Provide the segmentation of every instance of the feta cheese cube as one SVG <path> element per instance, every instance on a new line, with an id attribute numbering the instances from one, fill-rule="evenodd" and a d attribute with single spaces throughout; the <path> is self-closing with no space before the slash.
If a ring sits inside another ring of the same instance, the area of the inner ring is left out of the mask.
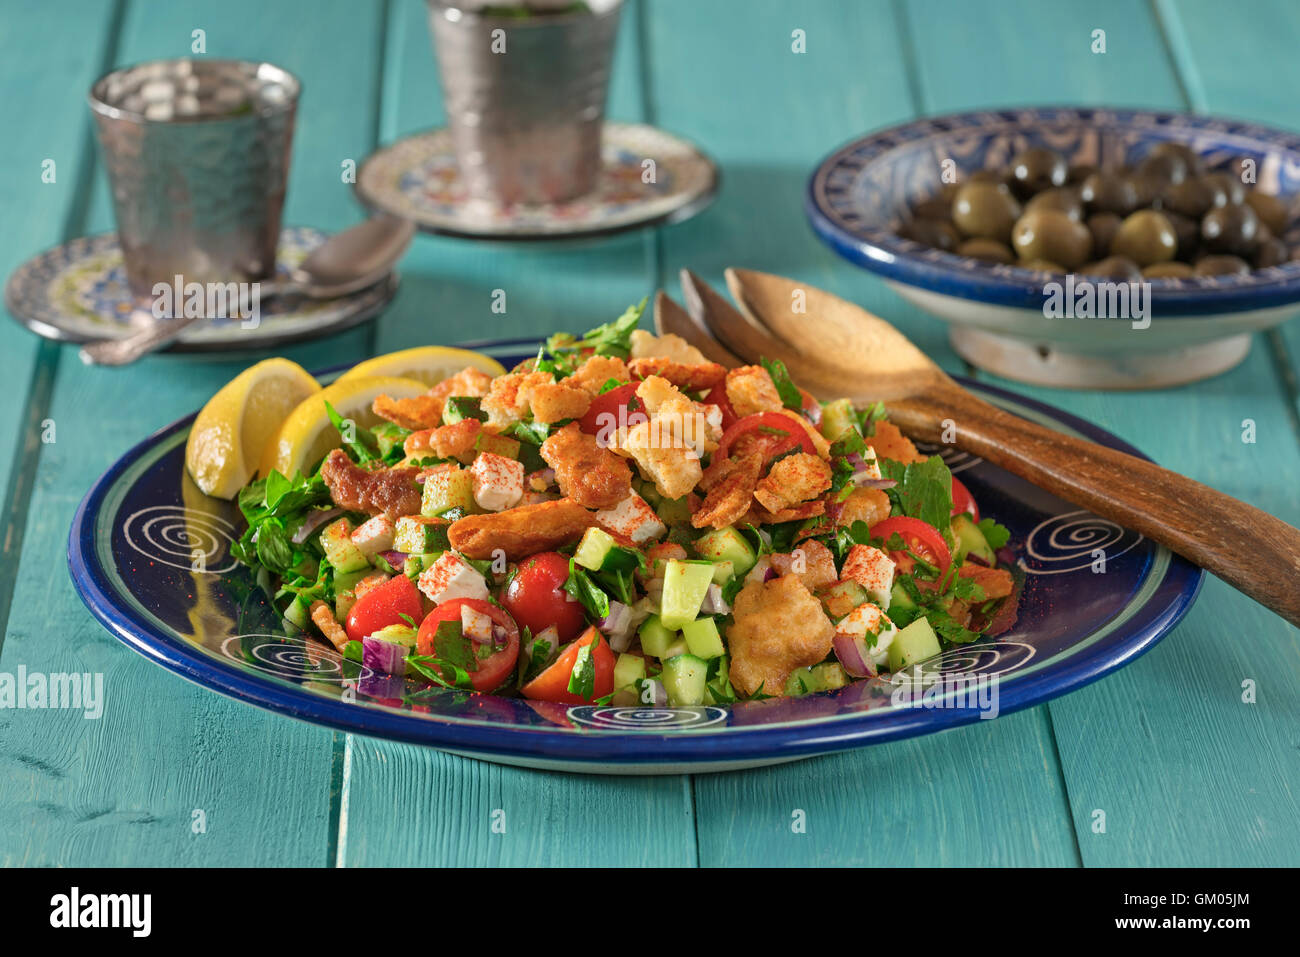
<path id="1" fill-rule="evenodd" d="M 663 536 L 667 531 L 666 526 L 644 499 L 634 493 L 611 508 L 600 510 L 595 513 L 595 519 L 600 525 L 609 531 L 625 537 L 638 544 Z"/>
<path id="2" fill-rule="evenodd" d="M 842 567 L 841 580 L 853 580 L 864 588 L 875 603 L 883 609 L 888 609 L 895 570 L 895 564 L 891 558 L 882 551 L 872 546 L 854 545 L 850 550 Z"/>
<path id="3" fill-rule="evenodd" d="M 461 557 L 452 552 L 445 552 L 418 576 L 418 589 L 436 604 L 455 598 L 473 598 L 484 600 L 488 599 L 488 588 L 484 577 Z"/>
<path id="4" fill-rule="evenodd" d="M 385 516 L 381 515 L 369 519 L 354 530 L 350 536 L 353 543 L 368 559 L 383 551 L 390 550 L 393 546 L 396 531 L 394 523 Z"/>
<path id="5" fill-rule="evenodd" d="M 858 606 L 836 625 L 836 633 L 863 639 L 867 652 L 877 667 L 884 665 L 888 656 L 888 650 L 897 632 L 896 626 L 878 606 L 868 602 Z"/>
<path id="6" fill-rule="evenodd" d="M 861 452 L 860 456 L 866 464 L 866 470 L 861 474 L 863 478 L 878 480 L 883 477 L 879 465 L 878 459 L 873 448 L 869 446 Z"/>
<path id="7" fill-rule="evenodd" d="M 463 636 L 479 643 L 491 642 L 493 637 L 492 627 L 493 623 L 491 617 L 466 605 L 461 607 L 461 619 Z"/>
<path id="8" fill-rule="evenodd" d="M 490 452 L 483 452 L 477 456 L 470 469 L 473 481 L 473 494 L 475 502 L 482 508 L 489 511 L 501 511 L 517 505 L 524 494 L 524 463 Z"/>

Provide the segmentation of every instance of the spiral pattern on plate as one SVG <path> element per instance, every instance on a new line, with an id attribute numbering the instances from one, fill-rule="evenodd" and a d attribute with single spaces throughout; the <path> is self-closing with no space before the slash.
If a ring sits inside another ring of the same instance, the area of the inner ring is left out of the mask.
<path id="1" fill-rule="evenodd" d="M 123 535 L 131 547 L 151 561 L 196 573 L 221 574 L 232 570 L 237 563 L 228 551 L 235 538 L 235 528 L 232 523 L 209 513 L 180 506 L 161 505 L 141 509 L 128 516 L 123 524 Z M 202 557 L 202 567 L 195 568 L 196 552 Z"/>
<path id="2" fill-rule="evenodd" d="M 374 670 L 357 662 L 357 674 L 346 674 L 343 667 L 343 657 L 333 650 L 317 644 L 310 645 L 304 640 L 268 634 L 232 635 L 221 644 L 221 651 L 226 657 L 245 666 L 279 678 L 295 681 L 307 680 L 342 683 L 346 681 L 371 679 L 375 674 Z M 267 638 L 265 642 L 251 645 L 245 654 L 243 646 L 244 639 Z"/>
<path id="3" fill-rule="evenodd" d="M 1129 551 L 1143 540 L 1143 536 L 1084 510 L 1080 510 L 1051 517 L 1039 523 L 1026 537 L 1024 543 L 1025 556 L 1019 560 L 1019 566 L 1028 573 L 1037 575 L 1058 574 L 1089 569 L 1097 558 L 1095 551 L 1100 550 L 1108 562 Z"/>
<path id="4" fill-rule="evenodd" d="M 570 708 L 567 716 L 576 723 L 591 727 L 609 730 L 654 731 L 672 731 L 705 727 L 726 721 L 726 713 L 723 709 L 708 706 L 675 708 L 648 706 L 614 707 L 584 705 Z"/>

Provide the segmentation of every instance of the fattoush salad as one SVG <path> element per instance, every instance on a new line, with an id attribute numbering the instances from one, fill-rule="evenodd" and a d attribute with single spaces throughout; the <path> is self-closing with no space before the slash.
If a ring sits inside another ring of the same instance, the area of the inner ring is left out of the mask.
<path id="1" fill-rule="evenodd" d="M 307 394 L 269 438 L 258 477 L 234 492 L 247 524 L 233 554 L 260 575 L 284 619 L 373 670 L 443 687 L 550 702 L 689 706 L 814 693 L 899 669 L 1011 626 L 1017 597 L 1006 528 L 981 515 L 973 497 L 938 456 L 925 456 L 889 421 L 880 405 L 858 408 L 846 400 L 819 402 L 793 382 L 780 361 L 725 369 L 676 336 L 657 337 L 637 328 L 644 303 L 584 335 L 553 334 L 536 355 L 507 372 L 485 357 L 430 381 L 362 376 Z M 328 422 L 287 458 L 289 424 L 306 416 Z M 345 383 L 357 414 L 350 416 L 329 401 Z"/>

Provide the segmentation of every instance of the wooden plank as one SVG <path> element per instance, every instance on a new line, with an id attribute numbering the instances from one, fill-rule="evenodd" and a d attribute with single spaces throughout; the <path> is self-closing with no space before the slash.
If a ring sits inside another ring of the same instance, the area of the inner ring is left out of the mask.
<path id="1" fill-rule="evenodd" d="M 696 140 L 724 163 L 723 195 L 715 211 L 663 234 L 665 272 L 671 286 L 680 266 L 689 266 L 716 281 L 726 265 L 742 265 L 794 275 L 862 303 L 892 320 L 947 367 L 961 367 L 946 343 L 943 325 L 909 307 L 877 280 L 834 256 L 813 237 L 801 212 L 805 180 L 819 158 L 857 133 L 908 119 L 915 113 L 895 6 L 887 3 L 749 4 L 743 17 L 720 5 L 671 2 L 648 7 L 649 43 L 656 121 Z M 695 779 L 700 861 L 705 865 L 852 863 L 880 866 L 901 863 L 1009 863 L 1074 864 L 1076 859 L 1049 731 L 1040 711 L 939 735 L 766 770 Z M 808 811 L 806 834 L 791 831 L 793 809 Z M 807 53 L 792 53 L 792 31 L 804 30 Z M 902 840 L 890 825 L 906 829 Z"/>
<path id="2" fill-rule="evenodd" d="M 1300 64 L 1293 53 L 1300 34 L 1300 8 L 1283 0 L 1267 0 L 1252 7 L 1247 30 L 1226 29 L 1230 15 L 1220 7 L 1197 0 L 1177 5 L 1159 0 L 1155 6 L 1167 36 L 1172 58 L 1186 89 L 1189 106 L 1198 111 L 1256 121 L 1294 131 L 1300 129 L 1290 92 L 1300 80 Z M 1285 380 L 1295 413 L 1300 417 L 1300 325 L 1294 318 L 1269 334 L 1269 342 Z"/>
<path id="3" fill-rule="evenodd" d="M 1083 861 L 1089 865 L 1261 865 L 1294 861 L 1300 846 L 1296 796 L 1300 791 L 1300 763 L 1294 758 L 1292 705 L 1300 691 L 1296 630 L 1212 578 L 1192 612 L 1167 641 L 1129 667 L 1050 706 Z M 1149 8 L 1131 3 L 992 5 L 976 17 L 958 16 L 955 4 L 923 0 L 906 6 L 914 25 L 923 106 L 933 112 L 1023 102 L 1031 89 L 1035 100 L 1183 106 L 1181 81 L 1164 51 L 1159 25 Z M 1116 431 L 1162 463 L 1293 522 L 1300 518 L 1300 501 L 1284 477 L 1300 470 L 1285 400 L 1265 343 L 1258 339 L 1247 363 L 1227 375 L 1182 389 L 1116 394 L 1058 391 L 1003 383 Z M 1235 75 L 1249 90 L 1276 83 L 1273 67 L 1285 60 L 1260 54 L 1255 42 L 1271 32 L 1276 19 L 1200 5 L 1194 18 L 1221 58 L 1220 37 L 1240 45 L 1241 56 L 1221 59 L 1223 73 L 1256 69 L 1254 85 Z M 1091 30 L 1108 27 L 1106 55 L 1088 53 Z M 1259 682 L 1258 704 L 1243 704 L 1242 682 Z M 1242 421 L 1255 420 L 1259 442 L 1242 443 Z M 1096 810 L 1106 812 L 1106 833 L 1092 829 Z"/>
<path id="4" fill-rule="evenodd" d="M 502 767 L 415 747 L 349 736 L 345 809 L 338 832 L 340 865 L 689 865 L 696 859 L 688 779 L 684 778 L 610 778 L 552 774 Z M 582 330 L 611 318 L 651 290 L 650 237 L 634 235 L 576 248 L 511 247 L 420 236 L 404 264 L 405 285 L 392 309 L 380 322 L 379 352 L 412 345 L 494 336 L 545 335 L 562 328 Z M 389 71 L 397 85 L 385 87 L 383 139 L 443 122 L 422 0 L 394 3 L 388 47 L 401 72 Z M 630 6 L 621 25 L 609 111 L 612 118 L 636 120 L 641 115 L 636 4 Z M 492 288 L 507 290 L 507 313 L 494 316 L 489 307 Z M 492 831 L 493 813 L 505 812 L 506 833 Z"/>
<path id="5" fill-rule="evenodd" d="M 25 91 L 11 98 L 9 130 L 0 141 L 0 172 L 8 186 L 6 212 L 10 222 L 24 224 L 0 237 L 0 275 L 6 277 L 29 257 L 70 237 L 84 219 L 84 186 L 90 177 L 91 149 L 84 93 L 101 69 L 116 34 L 116 5 L 84 0 L 63 7 L 63 15 L 76 18 L 85 27 L 52 52 L 32 40 L 48 28 L 51 12 L 31 3 L 7 11 L 4 29 L 0 31 L 0 88 Z M 14 385 L 0 399 L 0 487 L 6 490 L 0 557 L 0 648 L 11 595 L 10 585 L 19 558 L 35 460 L 39 452 L 43 403 L 49 398 L 55 350 L 14 321 L 0 322 L 0 380 Z M 60 83 L 32 82 L 39 75 L 60 75 Z"/>
<path id="6" fill-rule="evenodd" d="M 331 732 L 245 707 L 167 675 L 120 645 L 91 620 L 72 590 L 61 556 L 74 509 L 91 481 L 120 454 L 150 431 L 193 409 L 256 357 L 207 361 L 157 356 L 127 370 L 86 369 L 67 348 L 60 360 L 49 416 L 57 422 L 57 443 L 43 447 L 3 660 L 5 670 L 101 672 L 104 676 L 106 711 L 97 722 L 74 712 L 4 711 L 0 739 L 0 863 L 35 865 L 216 865 L 325 864 L 330 843 Z M 135 3 L 126 14 L 117 62 L 188 53 L 192 29 L 207 30 L 207 56 L 267 57 L 303 77 L 306 93 L 299 116 L 287 219 L 332 228 L 361 218 L 339 173 L 341 157 L 363 155 L 372 146 L 383 7 L 337 0 L 319 3 L 306 19 L 297 8 L 246 0 L 202 0 L 186 4 Z M 286 352 L 300 361 L 315 365 L 354 356 L 364 348 L 365 333 L 357 332 Z M 94 232 L 112 227 L 103 179 L 96 180 L 89 227 Z M 34 35 L 66 37 L 65 11 L 48 6 Z M 191 833 L 193 810 L 206 811 L 207 833 Z"/>

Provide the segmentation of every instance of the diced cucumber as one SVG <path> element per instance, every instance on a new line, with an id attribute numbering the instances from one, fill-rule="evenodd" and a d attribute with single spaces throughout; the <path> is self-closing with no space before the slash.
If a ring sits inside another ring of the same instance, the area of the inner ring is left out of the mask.
<path id="1" fill-rule="evenodd" d="M 664 662 L 662 679 L 668 698 L 669 704 L 673 706 L 696 706 L 703 703 L 707 682 L 707 662 L 691 654 L 680 654 Z"/>
<path id="2" fill-rule="evenodd" d="M 521 447 L 521 443 L 517 440 L 506 436 L 484 432 L 480 434 L 475 444 L 475 449 L 479 452 L 488 452 L 512 459 L 518 459 Z"/>
<path id="3" fill-rule="evenodd" d="M 702 618 L 682 625 L 683 637 L 691 654 L 702 659 L 711 659 L 719 657 L 726 652 L 715 621 L 711 618 Z"/>
<path id="4" fill-rule="evenodd" d="M 689 647 L 683 638 L 677 636 L 673 643 L 668 646 L 661 657 L 661 660 L 666 660 L 681 655 L 689 653 Z"/>
<path id="5" fill-rule="evenodd" d="M 891 672 L 897 672 L 913 664 L 938 655 L 942 649 L 932 627 L 923 616 L 897 632 L 888 649 L 888 662 Z"/>
<path id="6" fill-rule="evenodd" d="M 847 686 L 850 682 L 849 676 L 838 662 L 828 662 L 815 666 L 812 670 L 821 690 L 831 690 Z"/>
<path id="7" fill-rule="evenodd" d="M 712 580 L 714 584 L 724 585 L 732 579 L 735 575 L 734 564 L 729 560 L 724 560 L 713 564 L 713 573 Z"/>
<path id="8" fill-rule="evenodd" d="M 698 615 L 709 586 L 712 582 L 713 568 L 711 563 L 698 564 L 671 558 L 665 568 L 664 586 L 661 601 L 661 621 L 665 628 L 677 629 L 694 620 Z"/>
<path id="9" fill-rule="evenodd" d="M 845 580 L 836 583 L 825 590 L 821 595 L 821 599 L 827 612 L 832 619 L 838 620 L 849 614 L 852 610 L 870 599 L 864 587 L 852 580 Z"/>
<path id="10" fill-rule="evenodd" d="M 393 549 L 407 553 L 429 553 L 445 551 L 450 547 L 447 532 L 449 523 L 441 518 L 427 518 L 423 516 L 404 516 L 397 520 Z"/>
<path id="11" fill-rule="evenodd" d="M 820 431 L 824 437 L 833 442 L 839 438 L 846 430 L 851 429 L 857 430 L 855 410 L 850 400 L 846 399 L 838 399 L 823 406 L 820 424 Z"/>
<path id="12" fill-rule="evenodd" d="M 444 425 L 454 424 L 467 418 L 467 410 L 478 407 L 478 401 L 472 397 L 454 396 L 448 398 L 443 411 L 442 420 Z"/>
<path id="13" fill-rule="evenodd" d="M 335 595 L 335 615 L 340 621 L 344 620 L 356 602 L 354 591 L 356 584 L 370 572 L 368 568 L 348 573 L 335 573 L 333 580 Z"/>
<path id="14" fill-rule="evenodd" d="M 598 571 L 602 568 L 606 558 L 618 543 L 609 533 L 595 526 L 587 528 L 573 556 L 574 561 L 579 565 L 594 571 Z"/>
<path id="15" fill-rule="evenodd" d="M 454 508 L 461 508 L 467 513 L 472 511 L 474 506 L 472 473 L 468 469 L 448 468 L 431 473 L 425 480 L 420 514 L 425 517 L 437 517 Z"/>
<path id="16" fill-rule="evenodd" d="M 752 548 L 742 535 L 734 527 L 725 527 L 705 534 L 695 541 L 694 546 L 698 554 L 713 561 L 731 561 L 736 575 L 743 575 L 751 569 L 757 560 Z"/>
<path id="17" fill-rule="evenodd" d="M 631 690 L 634 699 L 630 703 L 635 703 L 635 682 L 646 677 L 646 667 L 644 658 L 635 654 L 624 653 L 619 655 L 614 668 L 614 686 L 616 693 Z"/>
<path id="18" fill-rule="evenodd" d="M 642 649 L 647 655 L 662 658 L 665 652 L 679 637 L 674 630 L 665 627 L 658 615 L 651 615 L 642 624 L 638 632 L 641 643 Z"/>
<path id="19" fill-rule="evenodd" d="M 402 572 L 407 578 L 415 579 L 425 570 L 432 566 L 444 552 L 437 552 L 409 554 L 403 565 Z"/>
<path id="20" fill-rule="evenodd" d="M 321 534 L 320 541 L 327 560 L 337 572 L 348 573 L 369 567 L 369 563 L 364 554 L 351 541 L 352 528 L 347 519 L 342 518 L 329 525 Z"/>
<path id="21" fill-rule="evenodd" d="M 687 497 L 683 496 L 683 498 L 675 499 L 660 498 L 654 509 L 659 518 L 667 525 L 689 525 L 692 514 Z"/>
<path id="22" fill-rule="evenodd" d="M 285 619 L 301 629 L 306 629 L 310 616 L 308 606 L 301 596 L 295 594 L 285 611 Z"/>
<path id="23" fill-rule="evenodd" d="M 895 581 L 891 589 L 889 610 L 892 614 L 914 610 L 918 606 L 900 582 Z"/>
<path id="24" fill-rule="evenodd" d="M 392 624 L 384 627 L 373 633 L 370 637 L 402 645 L 413 650 L 415 649 L 417 642 L 417 630 L 406 624 Z"/>
<path id="25" fill-rule="evenodd" d="M 953 560 L 959 563 L 969 554 L 977 556 L 990 565 L 996 565 L 996 555 L 978 527 L 967 514 L 963 513 L 952 519 L 951 527 L 957 539 L 957 547 Z"/>

